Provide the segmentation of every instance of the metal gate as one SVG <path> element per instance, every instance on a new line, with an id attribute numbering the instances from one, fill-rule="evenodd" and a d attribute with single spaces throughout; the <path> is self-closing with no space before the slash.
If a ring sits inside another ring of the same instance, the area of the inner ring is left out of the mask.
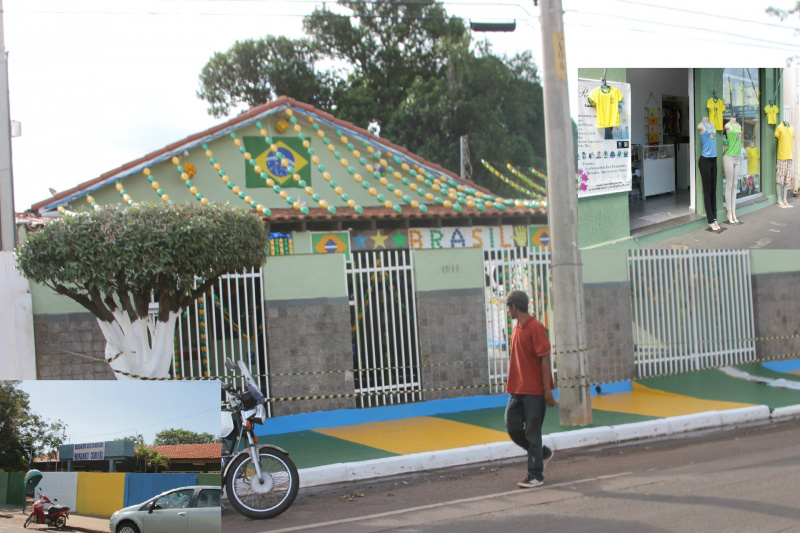
<path id="1" fill-rule="evenodd" d="M 258 268 L 241 273 L 224 275 L 212 289 L 181 315 L 176 325 L 172 376 L 179 377 L 222 376 L 228 373 L 224 365 L 225 358 L 245 361 L 267 397 L 269 393 L 267 354 L 266 322 L 263 298 L 262 270 Z"/>
<path id="2" fill-rule="evenodd" d="M 352 328 L 354 379 L 358 407 L 365 407 L 422 401 L 417 319 L 412 258 L 409 250 L 381 251 L 354 252 L 351 261 L 346 263 L 346 273 L 350 304 Z"/>
<path id="3" fill-rule="evenodd" d="M 552 282 L 550 263 L 550 252 L 525 248 L 510 248 L 484 251 L 485 299 L 487 326 L 489 377 L 491 394 L 505 392 L 505 382 L 507 378 L 509 357 L 508 346 L 512 325 L 504 303 L 499 300 L 514 290 L 524 290 L 530 297 L 530 313 L 544 324 L 552 343 L 554 343 L 552 324 L 551 291 Z"/>
<path id="4" fill-rule="evenodd" d="M 632 298 L 634 355 L 639 377 L 663 375 L 748 362 L 755 360 L 754 324 L 749 255 L 747 250 L 686 250 L 630 250 L 628 259 Z"/>

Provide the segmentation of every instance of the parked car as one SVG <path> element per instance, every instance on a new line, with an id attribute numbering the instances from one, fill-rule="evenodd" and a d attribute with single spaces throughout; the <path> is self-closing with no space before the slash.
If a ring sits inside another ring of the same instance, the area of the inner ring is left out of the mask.
<path id="1" fill-rule="evenodd" d="M 221 529 L 221 486 L 190 486 L 170 490 L 152 498 L 143 503 L 121 509 L 113 514 L 110 519 L 110 533 L 219 533 Z"/>

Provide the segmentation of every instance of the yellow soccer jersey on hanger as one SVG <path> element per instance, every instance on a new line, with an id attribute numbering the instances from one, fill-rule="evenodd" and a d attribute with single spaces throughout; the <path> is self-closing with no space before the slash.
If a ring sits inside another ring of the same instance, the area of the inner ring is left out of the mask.
<path id="1" fill-rule="evenodd" d="M 759 164 L 758 166 L 760 155 L 758 149 L 754 146 L 750 146 L 745 149 L 747 156 L 747 173 L 750 175 L 759 174 Z"/>
<path id="2" fill-rule="evenodd" d="M 726 108 L 721 98 L 708 98 L 707 107 L 709 111 L 709 118 L 716 130 L 720 131 L 723 127 L 723 113 Z"/>
<path id="3" fill-rule="evenodd" d="M 779 110 L 778 106 L 774 105 L 768 105 L 763 109 L 767 115 L 767 124 L 776 124 L 776 120 Z"/>
<path id="4" fill-rule="evenodd" d="M 623 95 L 621 91 L 614 87 L 607 86 L 605 87 L 597 87 L 589 94 L 589 102 L 595 106 L 597 111 L 597 128 L 615 127 L 620 125 L 619 105 L 623 100 Z"/>

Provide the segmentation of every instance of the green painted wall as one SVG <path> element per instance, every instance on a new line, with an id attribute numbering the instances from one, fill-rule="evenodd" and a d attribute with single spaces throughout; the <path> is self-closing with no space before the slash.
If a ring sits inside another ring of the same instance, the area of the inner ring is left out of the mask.
<path id="1" fill-rule="evenodd" d="M 417 250 L 413 251 L 415 282 L 416 292 L 423 292 L 445 290 L 484 288 L 483 251 L 479 248 L 467 248 L 465 249 L 453 249 L 446 252 L 439 250 Z"/>
<path id="2" fill-rule="evenodd" d="M 751 272 L 753 275 L 764 274 L 794 272 L 800 273 L 800 250 L 750 250 L 751 266 Z"/>
<path id="3" fill-rule="evenodd" d="M 623 249 L 594 249 L 581 251 L 583 284 L 596 284 L 624 282 L 628 280 L 627 250 Z"/>
<path id="4" fill-rule="evenodd" d="M 578 199 L 578 244 L 581 249 L 616 241 L 630 238 L 630 230 L 629 203 L 628 192 L 582 198 Z M 601 80 L 606 69 L 578 69 L 578 78 Z M 608 68 L 606 74 L 607 81 L 626 82 L 626 69 L 614 68 Z"/>
<path id="5" fill-rule="evenodd" d="M 347 297 L 345 282 L 344 261 L 342 254 L 318 254 L 310 255 L 277 256 L 269 258 L 263 272 L 266 300 L 285 300 L 319 298 L 336 298 Z"/>
<path id="6" fill-rule="evenodd" d="M 64 314 L 67 313 L 90 312 L 85 308 L 70 298 L 56 293 L 48 287 L 37 283 L 32 282 L 30 283 L 34 315 Z"/>

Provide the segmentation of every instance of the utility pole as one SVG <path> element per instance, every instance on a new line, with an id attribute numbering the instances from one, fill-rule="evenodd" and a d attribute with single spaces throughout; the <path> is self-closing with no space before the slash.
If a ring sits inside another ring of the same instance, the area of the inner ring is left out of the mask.
<path id="1" fill-rule="evenodd" d="M 577 243 L 577 197 L 575 183 L 574 145 L 569 108 L 570 93 L 568 89 L 562 6 L 561 0 L 541 0 L 540 17 L 543 57 L 543 84 L 548 184 L 547 188 L 551 245 L 554 321 L 560 415 L 560 425 L 589 425 L 592 421 L 591 402 L 586 360 L 586 344 L 581 256 Z"/>
<path id="2" fill-rule="evenodd" d="M 5 251 L 12 252 L 16 247 L 16 234 L 11 153 L 11 126 L 9 106 L 8 75 L 7 56 L 4 44 L 3 2 L 0 0 L 0 252 Z"/>

